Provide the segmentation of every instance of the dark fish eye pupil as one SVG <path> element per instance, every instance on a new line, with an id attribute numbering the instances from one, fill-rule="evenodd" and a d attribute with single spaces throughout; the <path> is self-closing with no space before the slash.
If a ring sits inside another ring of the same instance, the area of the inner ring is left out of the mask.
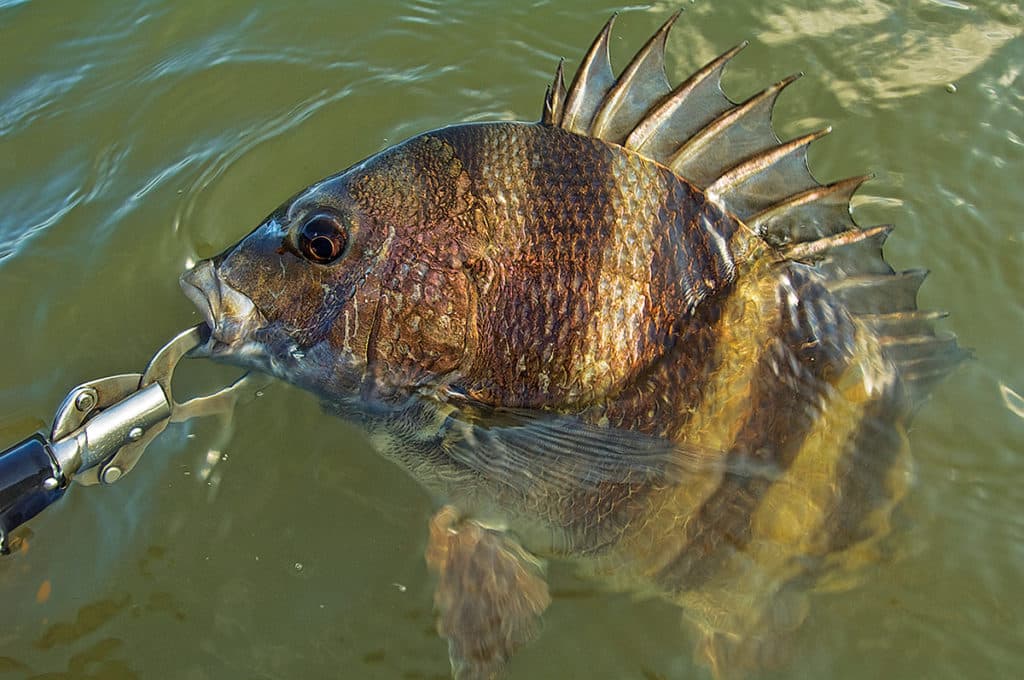
<path id="1" fill-rule="evenodd" d="M 325 236 L 320 235 L 313 238 L 310 242 L 309 247 L 313 255 L 318 259 L 329 259 L 334 256 L 335 246 L 331 239 Z"/>
<path id="2" fill-rule="evenodd" d="M 344 226 L 340 220 L 334 216 L 321 214 L 311 217 L 304 223 L 299 232 L 298 244 L 303 255 L 312 261 L 321 264 L 326 264 L 335 260 L 343 253 L 347 240 L 347 233 Z"/>

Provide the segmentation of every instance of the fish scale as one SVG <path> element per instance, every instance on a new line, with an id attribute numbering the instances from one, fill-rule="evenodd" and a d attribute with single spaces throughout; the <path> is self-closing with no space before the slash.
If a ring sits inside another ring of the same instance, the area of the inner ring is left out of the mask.
<path id="1" fill-rule="evenodd" d="M 613 587 L 657 594 L 679 605 L 701 636 L 697 654 L 720 676 L 743 672 L 776 655 L 774 644 L 807 615 L 807 588 L 842 588 L 855 580 L 858 567 L 877 556 L 907 485 L 906 431 L 914 410 L 933 385 L 966 356 L 951 335 L 933 329 L 941 315 L 916 308 L 924 270 L 893 271 L 882 254 L 891 226 L 860 228 L 848 205 L 864 177 L 821 185 L 807 168 L 806 149 L 827 130 L 781 142 L 771 127 L 772 108 L 791 76 L 738 103 L 721 92 L 721 72 L 744 45 L 731 49 L 673 88 L 664 73 L 664 43 L 677 14 L 662 26 L 617 78 L 607 57 L 611 20 L 596 38 L 567 89 L 559 63 L 538 123 L 473 123 L 422 133 L 315 185 L 278 209 L 246 239 L 184 277 L 212 326 L 210 356 L 270 371 L 319 395 L 329 411 L 362 425 L 374 447 L 421 482 L 444 506 L 432 523 L 428 561 L 439 577 L 436 602 L 457 678 L 490 678 L 539 630 L 538 619 L 549 600 L 539 558 L 565 558 Z M 236 319 L 216 301 L 249 299 L 248 319 Z M 310 238 L 325 238 L 332 248 L 309 249 Z"/>

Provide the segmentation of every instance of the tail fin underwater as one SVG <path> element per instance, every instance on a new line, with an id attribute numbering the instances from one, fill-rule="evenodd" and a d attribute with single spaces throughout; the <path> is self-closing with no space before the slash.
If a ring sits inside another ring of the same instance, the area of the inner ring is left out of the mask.
<path id="1" fill-rule="evenodd" d="M 727 63 L 747 45 L 745 41 L 709 62 L 673 89 L 664 69 L 664 52 L 669 31 L 678 17 L 678 11 L 649 39 L 617 78 L 609 59 L 609 40 L 616 15 L 611 17 L 592 44 L 569 87 L 565 87 L 561 62 L 546 93 L 541 123 L 622 146 L 672 169 L 678 176 L 700 188 L 774 248 L 783 258 L 815 266 L 850 312 L 873 329 L 880 339 L 884 357 L 895 365 L 910 404 L 918 404 L 942 378 L 969 356 L 949 331 L 936 331 L 932 323 L 946 314 L 917 309 L 917 292 L 927 273 L 918 269 L 896 272 L 885 260 L 881 248 L 892 229 L 890 225 L 862 228 L 851 217 L 850 198 L 870 176 L 854 177 L 823 185 L 809 171 L 806 154 L 809 145 L 829 132 L 828 128 L 783 143 L 775 133 L 770 119 L 778 95 L 800 75 L 785 78 L 741 102 L 733 102 L 721 89 L 721 77 Z"/>

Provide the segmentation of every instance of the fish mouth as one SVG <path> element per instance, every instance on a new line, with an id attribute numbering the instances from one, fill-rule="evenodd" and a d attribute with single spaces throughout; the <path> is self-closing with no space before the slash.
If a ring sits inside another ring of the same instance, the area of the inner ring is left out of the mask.
<path id="1" fill-rule="evenodd" d="M 205 260 L 180 276 L 180 284 L 184 293 L 197 307 L 210 331 L 210 338 L 205 344 L 193 350 L 192 356 L 220 356 L 237 352 L 251 337 L 253 332 L 266 324 L 266 320 L 250 298 L 228 284 L 220 277 L 211 261 Z"/>

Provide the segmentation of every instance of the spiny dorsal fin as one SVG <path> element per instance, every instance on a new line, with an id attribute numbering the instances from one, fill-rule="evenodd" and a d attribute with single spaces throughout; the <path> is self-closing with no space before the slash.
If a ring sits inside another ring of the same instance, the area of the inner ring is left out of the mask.
<path id="1" fill-rule="evenodd" d="M 737 105 L 724 94 L 719 83 L 725 66 L 747 43 L 742 43 L 705 65 L 673 90 L 663 69 L 667 37 L 681 12 L 676 12 L 660 27 L 617 78 L 613 72 L 609 55 L 609 42 L 616 15 L 612 16 L 592 43 L 567 92 L 561 97 L 561 62 L 546 96 L 542 123 L 625 146 L 673 169 L 678 175 L 701 188 L 715 186 L 711 196 L 742 220 L 772 207 L 799 192 L 820 186 L 806 168 L 806 147 L 817 135 L 782 144 L 770 125 L 775 99 L 798 75 L 786 79 Z"/>
<path id="2" fill-rule="evenodd" d="M 829 132 L 828 128 L 783 143 L 775 133 L 770 119 L 779 94 L 802 74 L 793 75 L 736 104 L 722 91 L 720 83 L 725 66 L 747 43 L 743 43 L 720 55 L 672 90 L 664 70 L 664 53 L 668 34 L 680 13 L 676 12 L 658 29 L 617 78 L 611 67 L 608 49 L 614 14 L 592 44 L 566 93 L 563 88 L 561 62 L 546 97 L 542 122 L 628 148 L 671 169 L 748 226 L 786 260 L 807 262 L 816 268 L 846 308 L 878 333 L 885 354 L 897 367 L 908 390 L 916 396 L 966 356 L 950 336 L 937 335 L 931 324 L 939 315 L 917 310 L 916 294 L 927 272 L 919 269 L 895 273 L 882 256 L 882 246 L 892 227 L 885 225 L 862 230 L 849 213 L 851 197 L 868 177 L 854 177 L 823 186 L 814 178 L 807 165 L 807 147 Z"/>

